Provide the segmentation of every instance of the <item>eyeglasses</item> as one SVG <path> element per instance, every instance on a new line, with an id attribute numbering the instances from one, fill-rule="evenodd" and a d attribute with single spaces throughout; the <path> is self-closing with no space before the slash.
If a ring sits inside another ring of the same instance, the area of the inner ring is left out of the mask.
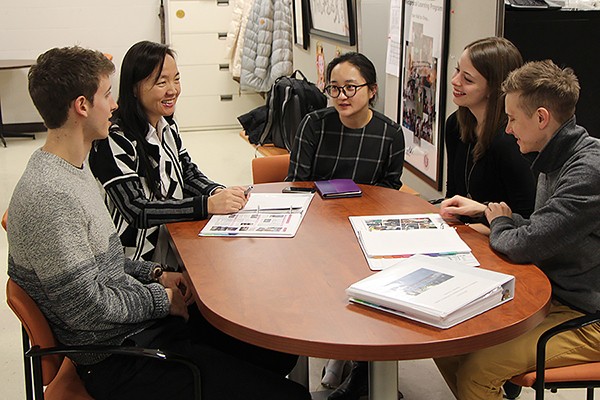
<path id="1" fill-rule="evenodd" d="M 343 86 L 329 85 L 325 87 L 324 91 L 332 98 L 338 98 L 342 92 L 348 98 L 354 97 L 359 88 L 369 85 L 367 83 L 359 85 L 353 85 L 351 84 Z"/>

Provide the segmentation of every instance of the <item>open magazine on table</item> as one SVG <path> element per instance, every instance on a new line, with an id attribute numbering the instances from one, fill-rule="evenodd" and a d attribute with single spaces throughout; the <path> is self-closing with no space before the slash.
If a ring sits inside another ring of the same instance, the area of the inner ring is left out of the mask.
<path id="1" fill-rule="evenodd" d="M 439 214 L 423 214 L 384 215 L 376 216 L 350 216 L 349 219 L 371 270 L 381 270 L 393 265 L 400 259 L 409 257 L 416 254 L 422 254 L 450 259 L 471 266 L 478 266 L 479 264 L 466 243 L 460 238 L 455 229 L 447 225 Z"/>
<path id="2" fill-rule="evenodd" d="M 444 329 L 453 326 L 510 300 L 514 297 L 515 280 L 513 276 L 484 269 L 471 267 L 443 258 L 417 255 L 400 261 L 395 265 L 355 283 L 345 290 L 351 302 L 388 312 Z"/>
<path id="3" fill-rule="evenodd" d="M 310 193 L 251 193 L 245 207 L 237 213 L 225 215 L 213 215 L 204 228 L 200 231 L 199 236 L 283 237 L 294 237 L 307 211 L 314 194 Z"/>

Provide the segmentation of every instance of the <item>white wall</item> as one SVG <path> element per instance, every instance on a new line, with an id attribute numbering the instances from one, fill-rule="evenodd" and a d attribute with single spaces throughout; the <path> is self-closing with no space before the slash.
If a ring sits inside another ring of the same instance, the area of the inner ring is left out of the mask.
<path id="1" fill-rule="evenodd" d="M 378 108 L 383 107 L 386 115 L 397 121 L 398 89 L 398 78 L 385 74 L 385 58 L 387 43 L 387 32 L 389 21 L 389 9 L 390 0 L 357 0 L 357 7 L 359 11 L 358 46 L 354 47 L 339 46 L 343 51 L 354 50 L 362 52 L 372 60 L 377 68 L 380 93 L 385 95 L 379 97 Z M 450 28 L 448 70 L 448 77 L 450 77 L 456 64 L 456 60 L 460 55 L 465 45 L 479 38 L 496 35 L 497 29 L 497 11 L 499 4 L 503 7 L 503 0 L 451 0 Z M 307 51 L 294 47 L 294 66 L 303 70 L 310 80 L 316 79 L 315 56 L 316 40 L 324 43 L 326 62 L 330 61 L 335 50 L 336 45 L 332 42 L 311 36 L 310 47 Z M 403 182 L 418 191 L 423 198 L 430 199 L 443 197 L 443 191 L 439 192 L 405 169 L 402 178 Z M 447 116 L 455 109 L 451 96 L 451 90 L 447 90 Z M 443 185 L 445 188 L 445 163 L 446 157 L 444 157 Z"/>
<path id="2" fill-rule="evenodd" d="M 160 24 L 158 16 L 160 0 L 79 0 L 0 0 L 0 59 L 36 59 L 39 54 L 51 48 L 75 45 L 96 49 L 113 55 L 115 64 L 119 70 L 123 56 L 129 47 L 140 40 L 160 41 Z M 30 99 L 27 90 L 27 69 L 0 71 L 0 96 L 2 96 L 2 114 L 4 123 L 42 122 Z M 113 79 L 113 86 L 117 89 L 118 83 L 118 70 Z"/>
<path id="3" fill-rule="evenodd" d="M 375 104 L 374 108 L 383 113 L 386 94 L 386 89 L 385 80 L 386 72 L 387 40 L 389 32 L 389 28 L 390 0 L 360 0 L 360 16 L 361 20 L 366 22 L 359 27 L 358 50 L 370 59 L 375 66 L 378 80 L 378 99 Z"/>
<path id="4" fill-rule="evenodd" d="M 452 101 L 450 80 L 455 68 L 457 60 L 462 52 L 465 45 L 479 38 L 496 35 L 497 29 L 497 7 L 500 2 L 503 8 L 503 0 L 451 0 L 451 9 L 449 21 L 450 29 L 447 71 L 446 94 L 446 117 L 457 108 Z M 402 178 L 403 182 L 419 192 L 426 199 L 442 198 L 445 191 L 446 169 L 447 158 L 444 154 L 443 171 L 443 190 L 439 192 L 405 168 Z M 396 121 L 397 117 L 398 95 L 399 83 L 397 78 L 386 74 L 386 84 L 387 94 L 385 100 L 385 114 Z"/>
<path id="5" fill-rule="evenodd" d="M 325 67 L 334 57 L 336 51 L 340 51 L 340 54 L 352 51 L 356 51 L 356 46 L 350 46 L 339 43 L 323 38 L 311 35 L 309 48 L 305 50 L 297 45 L 294 45 L 293 52 L 293 58 L 294 70 L 299 69 L 306 77 L 310 82 L 317 83 L 317 75 L 316 54 L 317 42 L 322 45 L 325 58 Z"/>
<path id="6" fill-rule="evenodd" d="M 307 51 L 296 45 L 293 50 L 294 54 L 294 69 L 300 69 L 310 81 L 317 83 L 316 53 L 317 43 L 322 44 L 324 53 L 326 66 L 333 58 L 338 50 L 340 54 L 352 51 L 359 51 L 366 55 L 375 65 L 379 84 L 378 100 L 374 107 L 379 111 L 384 112 L 385 86 L 381 84 L 385 78 L 385 67 L 386 49 L 385 45 L 388 33 L 389 8 L 390 0 L 357 0 L 357 11 L 358 24 L 357 29 L 357 43 L 352 46 L 347 45 L 314 35 L 310 35 L 310 44 Z M 369 21 L 368 26 L 364 26 L 363 21 Z M 383 46 L 377 45 L 384 42 Z"/>

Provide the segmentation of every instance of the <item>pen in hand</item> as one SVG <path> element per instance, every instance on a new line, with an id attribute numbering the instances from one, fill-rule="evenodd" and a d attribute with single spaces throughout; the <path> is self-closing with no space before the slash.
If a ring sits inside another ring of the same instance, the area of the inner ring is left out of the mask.
<path id="1" fill-rule="evenodd" d="M 250 193 L 253 188 L 253 185 L 249 185 L 244 191 L 244 196 L 247 198 L 248 197 Z"/>

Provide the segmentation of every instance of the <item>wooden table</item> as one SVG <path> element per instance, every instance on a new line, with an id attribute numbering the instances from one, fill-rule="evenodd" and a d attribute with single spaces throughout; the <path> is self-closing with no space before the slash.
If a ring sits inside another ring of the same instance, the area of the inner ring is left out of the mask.
<path id="1" fill-rule="evenodd" d="M 375 215 L 436 212 L 436 208 L 420 198 L 390 189 L 361 185 L 363 196 L 359 198 L 323 200 L 316 194 L 295 238 L 249 238 L 197 237 L 206 221 L 168 224 L 172 243 L 191 280 L 201 312 L 214 326 L 239 339 L 271 349 L 313 357 L 372 361 L 371 385 L 371 400 L 394 398 L 396 392 L 397 362 L 379 363 L 383 361 L 430 358 L 462 354 L 512 339 L 536 326 L 546 316 L 551 293 L 549 281 L 536 266 L 512 264 L 491 250 L 486 237 L 465 226 L 457 226 L 459 234 L 471 248 L 483 268 L 511 274 L 516 277 L 515 299 L 450 329 L 444 330 L 348 303 L 344 290 L 351 284 L 371 274 L 347 217 L 351 215 Z M 253 190 L 263 192 L 279 192 L 286 184 L 259 184 Z"/>
<path id="2" fill-rule="evenodd" d="M 35 60 L 0 60 L 0 70 L 8 70 L 13 69 L 28 68 L 35 64 Z M 1 101 L 0 104 L 0 139 L 5 147 L 7 146 L 5 136 L 31 137 L 35 140 L 35 135 L 31 134 L 16 133 L 10 132 L 5 132 L 5 129 L 2 118 Z"/>

